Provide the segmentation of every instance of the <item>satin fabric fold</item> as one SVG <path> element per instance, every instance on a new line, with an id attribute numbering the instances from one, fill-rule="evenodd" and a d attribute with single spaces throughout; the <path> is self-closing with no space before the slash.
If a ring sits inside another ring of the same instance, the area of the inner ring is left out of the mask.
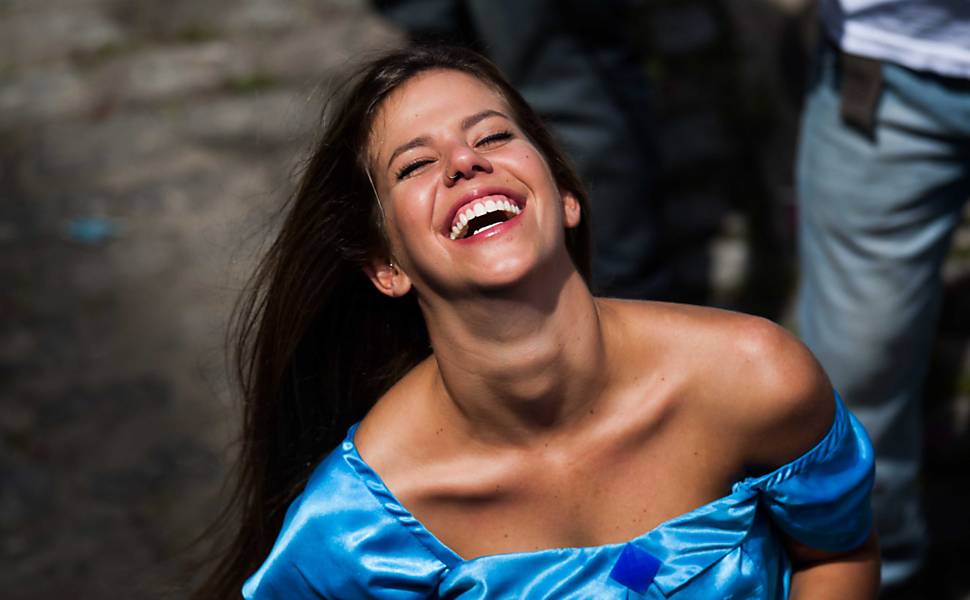
<path id="1" fill-rule="evenodd" d="M 864 431 L 835 394 L 836 410 L 833 427 L 813 449 L 773 472 L 736 483 L 730 494 L 668 521 L 625 544 L 494 555 L 465 560 L 439 541 L 401 504 L 357 452 L 352 440 L 357 426 L 351 427 L 345 442 L 320 464 L 303 492 L 290 507 L 277 542 L 263 565 L 245 584 L 242 595 L 248 600 L 321 598 L 340 599 L 379 599 L 456 598 L 471 600 L 490 598 L 548 599 L 573 598 L 737 598 L 782 599 L 788 596 L 791 568 L 775 526 L 808 546 L 832 551 L 853 549 L 867 539 L 872 525 L 868 496 L 872 484 L 873 464 L 872 448 Z M 609 577 L 628 543 L 660 560 L 660 567 L 642 594 Z"/>

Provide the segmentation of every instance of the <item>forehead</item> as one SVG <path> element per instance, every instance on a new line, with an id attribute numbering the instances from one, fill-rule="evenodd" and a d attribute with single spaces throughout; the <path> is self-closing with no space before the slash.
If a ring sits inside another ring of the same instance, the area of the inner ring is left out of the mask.
<path id="1" fill-rule="evenodd" d="M 509 107 L 502 95 L 491 86 L 464 72 L 449 70 L 432 70 L 415 76 L 393 91 L 385 100 L 378 111 L 372 128 L 370 143 L 372 156 L 379 157 L 385 156 L 393 145 L 405 142 L 416 136 L 432 133 L 433 129 L 458 123 L 463 117 L 488 109 L 497 110 L 509 115 Z"/>

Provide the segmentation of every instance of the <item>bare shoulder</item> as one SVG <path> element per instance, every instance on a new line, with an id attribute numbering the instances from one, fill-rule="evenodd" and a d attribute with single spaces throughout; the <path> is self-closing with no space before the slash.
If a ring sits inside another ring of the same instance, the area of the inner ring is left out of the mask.
<path id="1" fill-rule="evenodd" d="M 791 461 L 812 448 L 830 428 L 834 417 L 834 400 L 831 384 L 821 367 L 809 350 L 794 335 L 767 319 L 729 312 L 724 318 L 714 323 L 709 338 L 717 355 L 705 355 L 707 360 L 705 382 L 714 393 L 705 397 L 709 414 L 716 415 L 720 427 L 727 427 L 735 442 L 746 468 L 753 471 L 766 471 Z"/>
<path id="2" fill-rule="evenodd" d="M 711 435 L 726 446 L 732 446 L 745 466 L 753 470 L 766 470 L 789 462 L 815 445 L 830 428 L 834 414 L 833 392 L 827 377 L 809 350 L 792 334 L 769 320 L 740 313 L 704 307 L 668 303 L 607 301 L 606 306 L 617 314 L 632 337 L 642 336 L 642 343 L 663 349 L 667 370 L 682 373 L 682 396 L 695 421 L 710 428 Z"/>
<path id="3" fill-rule="evenodd" d="M 818 362 L 805 345 L 785 329 L 765 319 L 738 314 L 727 327 L 726 353 L 732 357 L 724 363 L 729 368 L 717 370 L 717 378 L 728 391 L 728 407 L 721 406 L 727 415 L 734 415 L 733 424 L 743 447 L 747 465 L 756 470 L 765 470 L 785 464 L 812 448 L 828 431 L 833 421 L 835 404 L 831 383 Z"/>
<path id="4" fill-rule="evenodd" d="M 412 454 L 424 446 L 414 443 L 414 438 L 426 422 L 422 417 L 422 403 L 417 401 L 428 393 L 427 386 L 428 372 L 431 366 L 429 360 L 425 360 L 416 366 L 390 388 L 375 404 L 361 422 L 356 432 L 354 441 L 359 451 L 368 463 L 379 471 L 383 469 L 393 469 L 400 463 L 417 459 Z"/>

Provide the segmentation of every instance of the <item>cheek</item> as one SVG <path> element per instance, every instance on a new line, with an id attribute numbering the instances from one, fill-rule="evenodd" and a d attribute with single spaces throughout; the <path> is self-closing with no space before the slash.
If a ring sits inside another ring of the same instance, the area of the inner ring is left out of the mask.
<path id="1" fill-rule="evenodd" d="M 524 185 L 536 193 L 546 187 L 546 180 L 550 180 L 549 172 L 539 154 L 530 148 L 526 148 L 508 152 L 501 155 L 488 156 L 496 171 L 501 183 L 509 184 L 516 182 L 520 185 Z"/>
<path id="2" fill-rule="evenodd" d="M 551 171 L 543 158 L 534 148 L 530 147 L 520 153 L 517 161 L 524 173 L 527 173 L 530 179 L 545 187 L 556 187 Z"/>
<path id="3" fill-rule="evenodd" d="M 409 189 L 396 192 L 389 197 L 390 210 L 386 208 L 387 230 L 389 239 L 395 252 L 406 251 L 408 247 L 427 233 L 431 222 L 431 209 L 432 203 L 426 190 Z"/>

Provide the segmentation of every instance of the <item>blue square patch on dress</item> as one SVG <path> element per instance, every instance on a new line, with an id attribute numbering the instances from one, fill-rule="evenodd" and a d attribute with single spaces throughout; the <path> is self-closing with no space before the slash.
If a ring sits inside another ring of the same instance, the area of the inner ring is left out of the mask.
<path id="1" fill-rule="evenodd" d="M 639 594 L 643 594 L 651 584 L 662 563 L 659 559 L 632 543 L 626 543 L 610 573 L 610 578 L 625 586 Z"/>

